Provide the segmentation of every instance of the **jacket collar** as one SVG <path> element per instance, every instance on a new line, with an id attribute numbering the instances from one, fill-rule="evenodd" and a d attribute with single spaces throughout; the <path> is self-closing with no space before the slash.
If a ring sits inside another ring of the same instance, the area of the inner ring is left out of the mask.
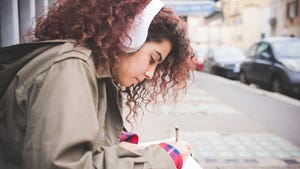
<path id="1" fill-rule="evenodd" d="M 110 69 L 107 69 L 103 71 L 100 71 L 98 68 L 96 71 L 96 76 L 98 79 L 107 78 L 112 78 L 112 77 Z"/>

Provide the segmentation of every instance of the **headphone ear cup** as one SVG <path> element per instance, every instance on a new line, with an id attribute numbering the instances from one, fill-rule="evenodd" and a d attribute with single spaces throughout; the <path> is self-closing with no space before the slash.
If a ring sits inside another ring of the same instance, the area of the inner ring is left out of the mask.
<path id="1" fill-rule="evenodd" d="M 131 53 L 136 51 L 141 48 L 146 41 L 149 27 L 153 19 L 162 8 L 164 5 L 162 1 L 158 0 L 152 0 L 145 8 L 144 10 L 135 17 L 133 22 L 130 28 L 127 32 L 127 36 L 125 33 L 121 36 L 120 40 L 122 44 L 122 49 L 126 52 Z"/>

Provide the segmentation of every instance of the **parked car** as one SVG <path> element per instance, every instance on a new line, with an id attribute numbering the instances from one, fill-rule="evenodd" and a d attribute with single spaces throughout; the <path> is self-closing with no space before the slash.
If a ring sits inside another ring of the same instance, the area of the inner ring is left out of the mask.
<path id="1" fill-rule="evenodd" d="M 213 74 L 219 75 L 227 78 L 234 79 L 238 79 L 239 75 L 240 68 L 240 64 L 246 57 L 242 50 L 236 47 L 230 46 L 226 46 L 222 45 L 224 46 L 220 46 L 210 49 L 207 54 L 207 58 L 204 61 L 203 70 L 206 72 Z"/>
<path id="2" fill-rule="evenodd" d="M 299 97 L 300 95 L 300 38 L 282 37 L 274 37 L 272 38 L 266 38 L 256 43 L 251 46 L 247 53 L 247 58 L 241 65 L 241 69 L 239 78 L 241 82 L 248 84 L 251 83 L 257 84 L 265 88 L 276 92 L 295 95 Z"/>

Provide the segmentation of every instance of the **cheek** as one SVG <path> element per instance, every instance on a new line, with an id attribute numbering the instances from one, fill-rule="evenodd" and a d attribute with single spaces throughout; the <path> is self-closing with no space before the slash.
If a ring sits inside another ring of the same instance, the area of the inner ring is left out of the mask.
<path id="1" fill-rule="evenodd" d="M 137 64 L 136 64 L 131 67 L 132 74 L 133 73 L 140 74 L 144 74 L 149 68 L 150 67 L 148 63 L 146 62 L 142 62 Z"/>
<path id="2" fill-rule="evenodd" d="M 137 55 L 139 54 L 131 56 L 124 58 L 123 57 L 120 61 L 120 64 L 117 71 L 118 75 L 117 75 L 119 80 L 129 80 L 129 81 L 133 78 L 142 76 L 146 71 L 149 67 L 149 62 L 147 57 L 143 55 Z"/>
<path id="3" fill-rule="evenodd" d="M 132 74 L 139 74 L 145 72 L 149 66 L 148 60 L 144 57 L 140 56 L 141 57 L 135 57 L 135 58 L 131 60 L 130 65 L 128 68 L 128 72 L 130 72 Z"/>

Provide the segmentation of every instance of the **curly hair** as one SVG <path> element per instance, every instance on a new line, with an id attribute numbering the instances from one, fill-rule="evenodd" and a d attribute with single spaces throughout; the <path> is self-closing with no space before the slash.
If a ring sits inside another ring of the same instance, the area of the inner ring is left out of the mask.
<path id="1" fill-rule="evenodd" d="M 125 53 L 122 49 L 122 44 L 119 37 L 130 28 L 135 16 L 143 10 L 150 0 L 57 0 L 45 13 L 36 18 L 36 27 L 30 32 L 31 40 L 36 41 L 59 39 L 75 39 L 80 44 L 86 43 L 92 49 L 96 67 L 101 70 L 110 69 L 114 70 L 118 64 L 120 54 Z M 150 25 L 146 42 L 160 42 L 166 39 L 170 41 L 172 46 L 171 52 L 165 61 L 157 66 L 154 76 L 151 80 L 144 81 L 134 86 L 128 87 L 122 91 L 127 98 L 126 102 L 130 111 L 126 117 L 127 121 L 131 122 L 130 118 L 136 119 L 138 109 L 152 101 L 156 102 L 157 95 L 163 95 L 164 98 L 170 89 L 174 89 L 175 97 L 178 90 L 186 88 L 186 82 L 189 74 L 189 70 L 193 69 L 193 65 L 191 59 L 194 55 L 189 45 L 189 41 L 186 30 L 186 24 L 184 20 L 177 16 L 173 10 L 164 6 L 155 17 Z"/>
<path id="2" fill-rule="evenodd" d="M 178 92 L 182 89 L 186 89 L 187 85 L 187 80 L 189 76 L 189 71 L 194 69 L 194 65 L 191 58 L 195 57 L 192 48 L 191 48 L 189 39 L 187 36 L 187 29 L 186 22 L 175 13 L 172 9 L 167 7 L 163 7 L 161 11 L 155 16 L 150 25 L 146 42 L 161 42 L 165 39 L 170 40 L 172 48 L 170 53 L 164 61 L 164 62 L 158 65 L 154 74 L 153 78 L 133 86 L 126 90 L 127 94 L 127 104 L 133 113 L 133 117 L 137 117 L 137 109 L 142 107 L 144 102 L 145 107 L 152 101 L 157 102 L 159 96 L 161 95 L 164 102 L 168 93 L 173 93 L 172 97 L 175 102 L 177 97 Z M 127 119 L 131 118 L 128 114 Z"/>

